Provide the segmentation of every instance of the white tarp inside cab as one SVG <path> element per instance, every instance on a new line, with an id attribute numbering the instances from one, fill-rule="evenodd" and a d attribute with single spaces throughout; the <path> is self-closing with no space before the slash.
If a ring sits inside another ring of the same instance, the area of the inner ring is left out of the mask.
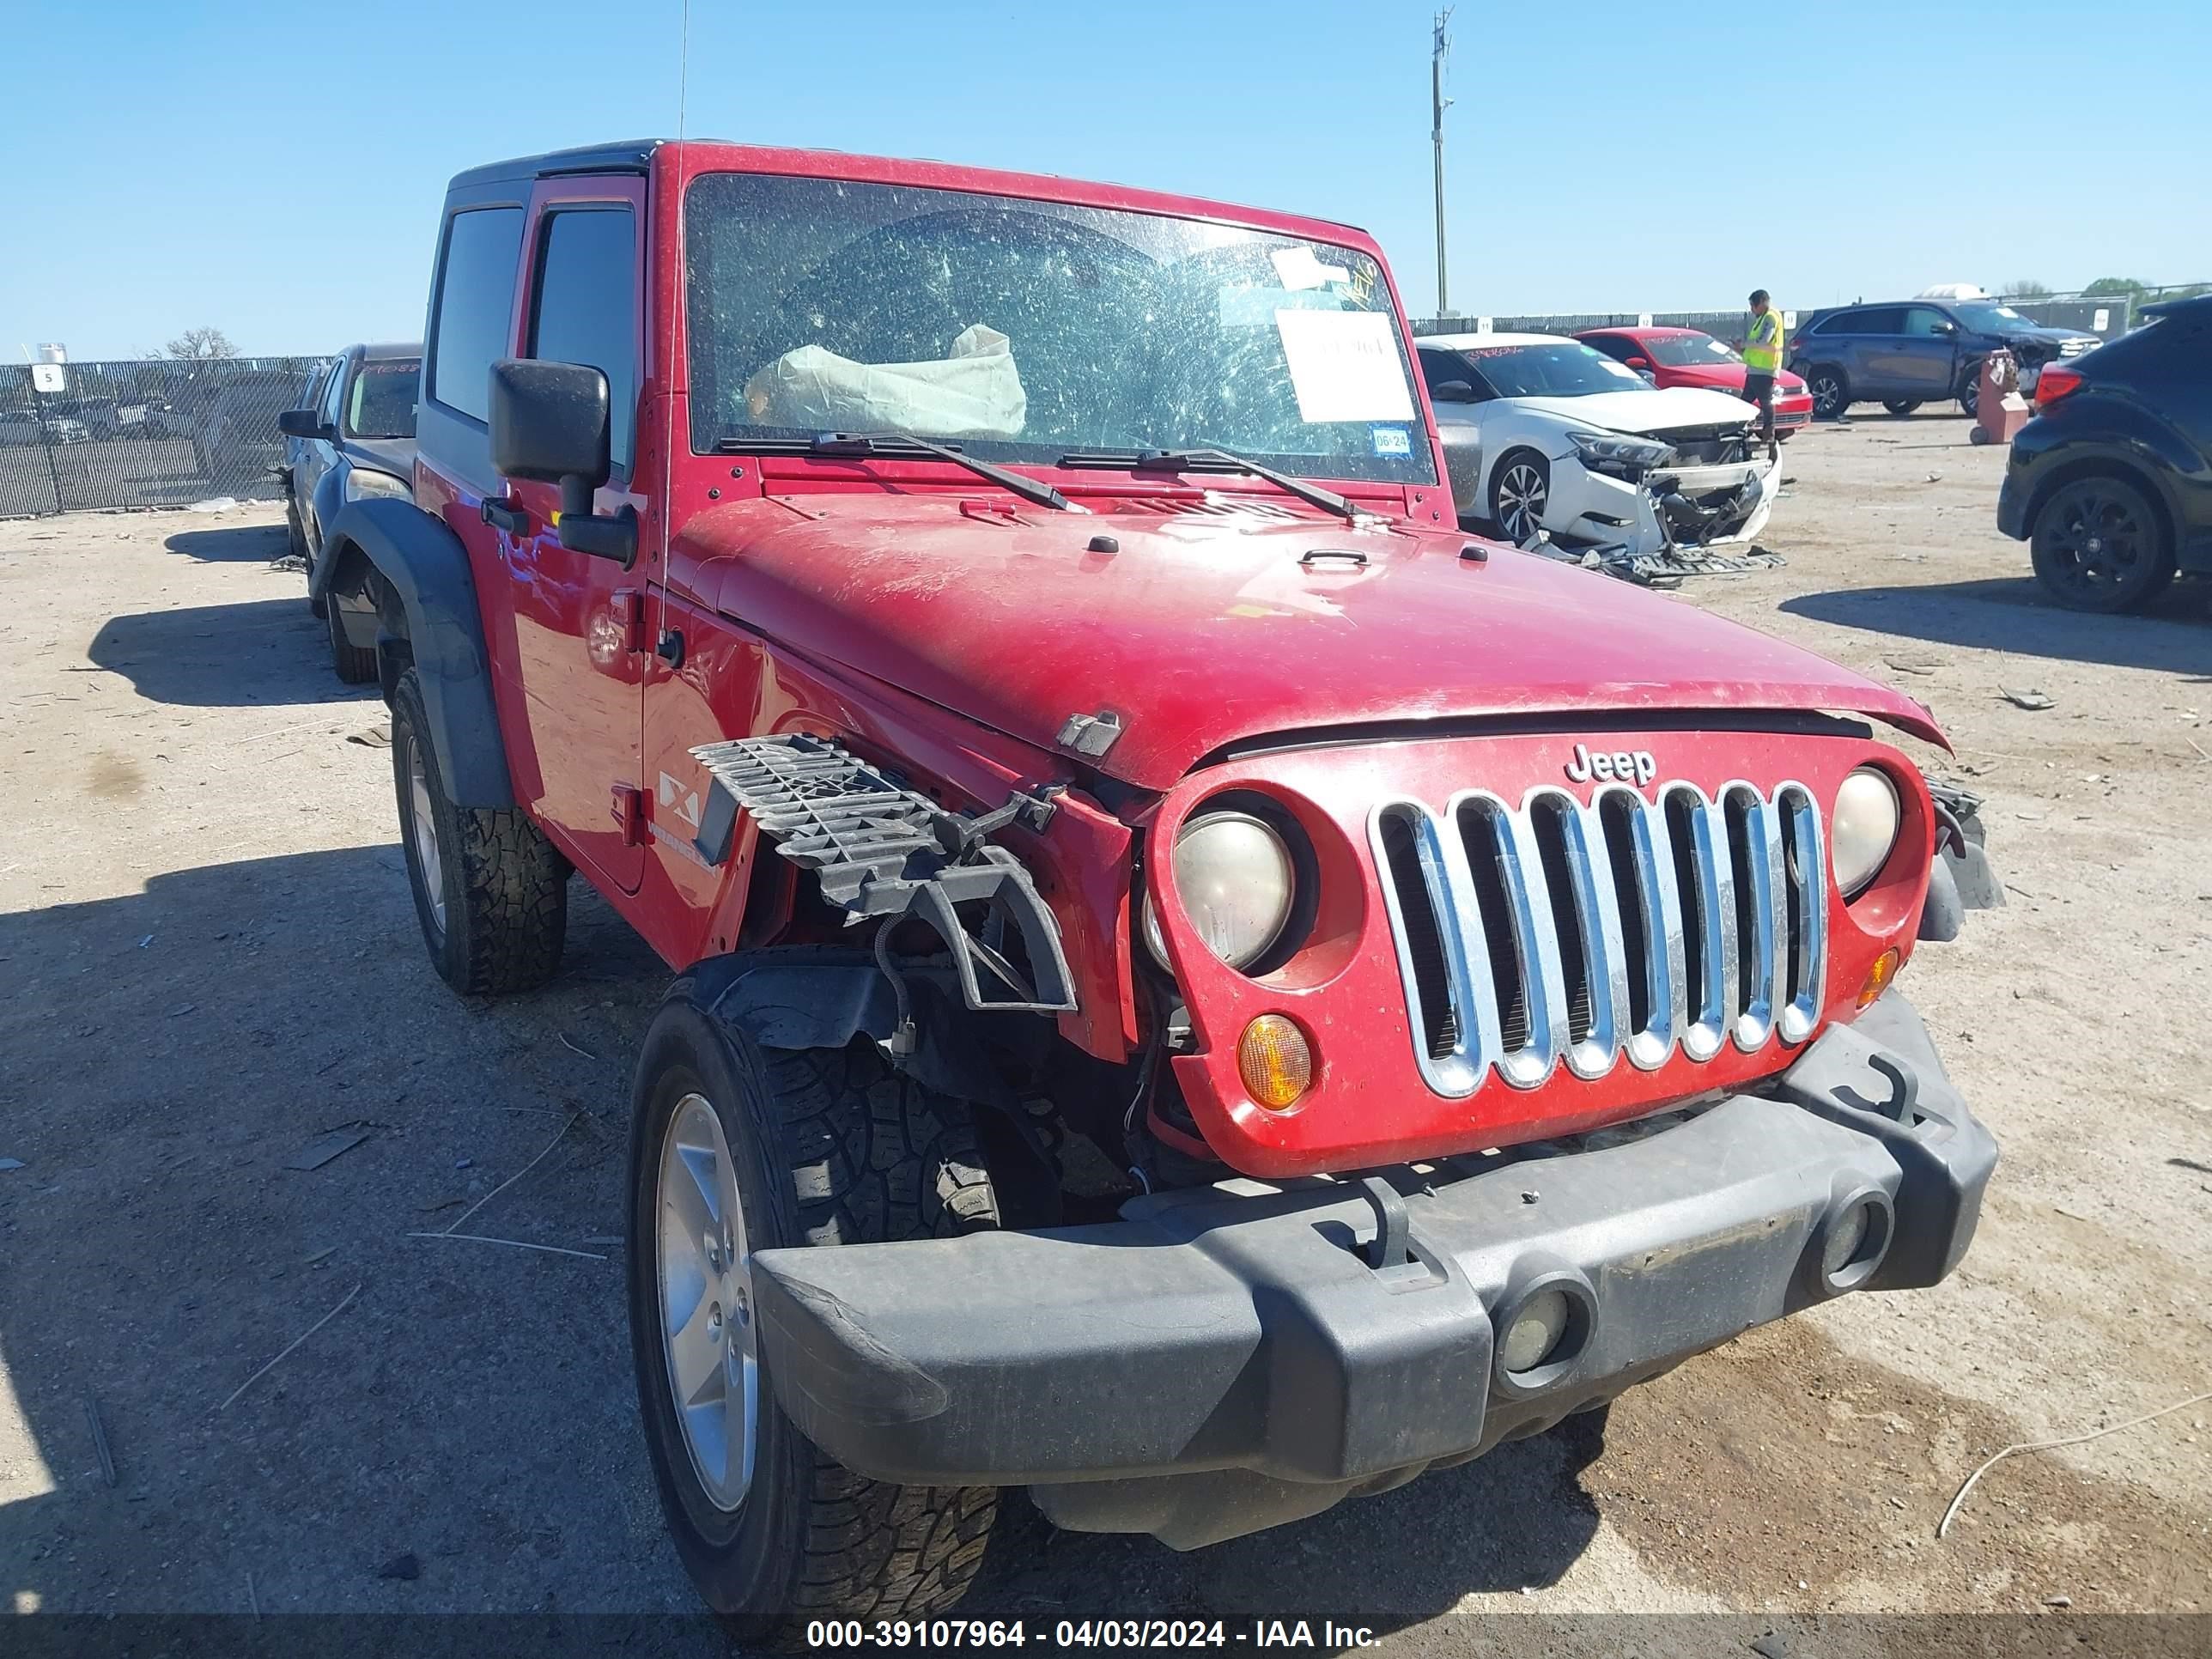
<path id="1" fill-rule="evenodd" d="M 950 357 L 940 361 L 879 364 L 860 363 L 815 345 L 796 348 L 756 373 L 744 388 L 748 413 L 756 424 L 828 432 L 909 432 L 936 438 L 1017 438 L 1025 424 L 1026 398 L 1006 335 L 978 323 L 964 329 L 953 341 Z"/>

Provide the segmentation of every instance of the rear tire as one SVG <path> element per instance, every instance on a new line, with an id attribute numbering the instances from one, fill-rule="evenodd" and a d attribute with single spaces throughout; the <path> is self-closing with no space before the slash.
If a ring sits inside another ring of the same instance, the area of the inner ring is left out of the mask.
<path id="1" fill-rule="evenodd" d="M 1814 417 L 1822 420 L 1840 419 L 1850 405 L 1849 383 L 1842 370 L 1829 365 L 1820 365 L 1811 369 L 1805 375 L 1808 389 L 1813 399 Z"/>
<path id="2" fill-rule="evenodd" d="M 337 678 L 348 685 L 368 683 L 378 678 L 378 654 L 375 648 L 353 646 L 348 638 L 342 617 L 343 608 L 335 595 L 325 595 L 323 612 L 331 646 L 333 666 Z"/>
<path id="3" fill-rule="evenodd" d="M 488 995 L 529 989 L 543 983 L 557 969 L 565 939 L 567 862 L 520 809 L 460 808 L 453 804 L 440 772 L 416 672 L 410 665 L 398 679 L 391 711 L 392 750 L 404 857 L 426 946 L 441 978 L 462 995 Z"/>
<path id="4" fill-rule="evenodd" d="M 1909 416 L 1922 406 L 1922 399 L 1890 399 L 1884 401 L 1884 408 L 1893 416 L 1900 417 Z"/>
<path id="5" fill-rule="evenodd" d="M 2060 486 L 2039 508 L 2031 537 L 2032 562 L 2040 584 L 2058 604 L 2076 611 L 2107 614 L 2141 609 L 2163 592 L 2174 579 L 2178 567 L 2166 527 L 2141 489 L 2116 477 L 2076 478 Z"/>
<path id="6" fill-rule="evenodd" d="M 872 1042 L 838 1050 L 766 1050 L 707 1013 L 680 980 L 647 1030 L 634 1085 L 628 1225 L 628 1298 L 642 1423 L 666 1521 L 678 1554 L 702 1597 L 748 1643 L 768 1643 L 803 1617 L 900 1620 L 941 1613 L 959 1600 L 981 1567 L 998 1506 L 994 1488 L 902 1486 L 856 1476 L 819 1452 L 781 1412 L 753 1329 L 750 1253 L 765 1249 L 942 1237 L 997 1226 L 999 1211 L 965 1107 L 896 1073 Z M 704 1255 L 691 1246 L 702 1202 L 722 1235 Z M 695 1333 L 703 1310 L 712 1337 L 702 1361 Z M 672 1376 L 688 1367 L 702 1379 L 680 1395 Z M 693 1350 L 682 1368 L 670 1356 Z"/>

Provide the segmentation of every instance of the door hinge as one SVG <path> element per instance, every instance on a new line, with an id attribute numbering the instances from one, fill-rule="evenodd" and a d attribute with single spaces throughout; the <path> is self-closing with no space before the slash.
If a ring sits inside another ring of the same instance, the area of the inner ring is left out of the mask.
<path id="1" fill-rule="evenodd" d="M 616 589 L 611 596 L 610 608 L 621 636 L 621 648 L 626 653 L 638 653 L 645 649 L 646 637 L 644 595 L 640 590 Z"/>
<path id="2" fill-rule="evenodd" d="M 642 846 L 647 837 L 645 795 L 641 789 L 623 784 L 614 786 L 612 792 L 612 817 L 621 831 L 623 844 L 628 846 Z"/>

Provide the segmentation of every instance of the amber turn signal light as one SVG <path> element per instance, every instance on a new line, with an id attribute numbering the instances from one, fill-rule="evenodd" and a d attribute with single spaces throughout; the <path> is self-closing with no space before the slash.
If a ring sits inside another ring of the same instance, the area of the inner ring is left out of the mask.
<path id="1" fill-rule="evenodd" d="M 1893 946 L 1884 951 L 1871 967 L 1857 995 L 1857 1007 L 1864 1009 L 1881 995 L 1893 980 L 1902 960 L 1899 949 Z"/>
<path id="2" fill-rule="evenodd" d="M 1254 1019 L 1244 1030 L 1237 1049 L 1241 1079 L 1254 1101 L 1272 1110 L 1285 1110 L 1297 1103 L 1311 1085 L 1313 1072 L 1310 1046 L 1304 1032 L 1287 1017 L 1271 1013 Z"/>

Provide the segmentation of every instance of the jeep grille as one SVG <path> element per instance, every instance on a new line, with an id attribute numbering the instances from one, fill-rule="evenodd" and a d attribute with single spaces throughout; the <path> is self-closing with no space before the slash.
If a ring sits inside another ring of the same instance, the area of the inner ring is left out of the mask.
<path id="1" fill-rule="evenodd" d="M 1587 805 L 1559 789 L 1536 790 L 1518 811 L 1482 790 L 1456 796 L 1442 815 L 1408 799 L 1384 803 L 1373 817 L 1373 842 L 1408 1004 L 1417 1057 L 1429 1085 L 1447 1097 L 1471 1095 L 1493 1070 L 1516 1088 L 1541 1085 L 1560 1063 L 1586 1080 L 1607 1074 L 1624 1053 L 1643 1070 L 1663 1065 L 1678 1046 L 1694 1061 L 1710 1060 L 1728 1042 L 1753 1053 L 1773 1038 L 1802 1042 L 1820 1018 L 1825 966 L 1826 866 L 1820 814 L 1805 787 L 1786 782 L 1765 795 L 1744 781 L 1728 784 L 1711 799 L 1693 785 L 1674 781 L 1646 797 L 1622 784 L 1601 786 Z"/>

